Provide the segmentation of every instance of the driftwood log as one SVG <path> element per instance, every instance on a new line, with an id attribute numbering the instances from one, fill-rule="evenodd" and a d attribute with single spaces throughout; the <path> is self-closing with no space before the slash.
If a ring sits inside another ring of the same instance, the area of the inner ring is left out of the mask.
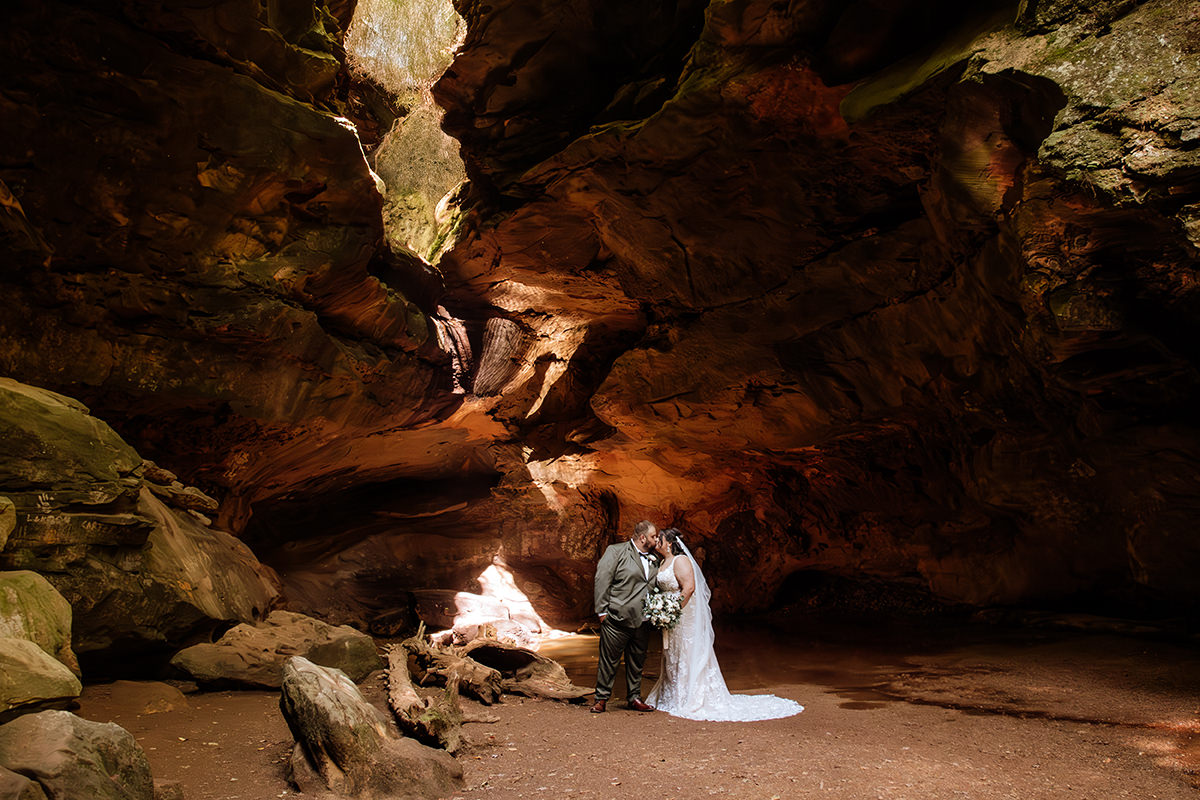
<path id="1" fill-rule="evenodd" d="M 459 691 L 487 705 L 499 702 L 502 693 L 501 674 L 497 670 L 482 664 L 470 657 L 437 647 L 425 640 L 423 625 L 416 635 L 403 641 L 400 646 L 407 652 L 409 669 L 419 685 L 457 683 Z"/>
<path id="2" fill-rule="evenodd" d="M 444 693 L 430 698 L 422 698 L 412 685 L 409 669 L 409 651 L 403 646 L 393 645 L 387 649 L 387 667 L 388 703 L 399 726 L 405 734 L 427 745 L 444 749 L 451 753 L 456 752 L 462 744 L 461 727 L 464 720 L 459 701 L 457 680 L 447 681 Z"/>
<path id="3" fill-rule="evenodd" d="M 592 690 L 573 685 L 560 664 L 526 648 L 491 638 L 477 639 L 460 648 L 439 647 L 427 641 L 423 623 L 415 636 L 387 648 L 388 703 L 399 726 L 405 734 L 425 744 L 454 752 L 462 745 L 461 727 L 464 722 L 495 722 L 498 718 L 491 716 L 465 716 L 458 699 L 460 690 L 488 705 L 499 701 L 503 692 L 557 700 L 577 701 L 590 694 Z M 430 697 L 419 695 L 413 682 L 414 678 L 419 686 L 444 685 L 444 693 Z"/>
<path id="4" fill-rule="evenodd" d="M 592 689 L 578 686 L 573 684 L 560 664 L 527 648 L 493 639 L 477 639 L 458 649 L 463 657 L 498 671 L 501 677 L 500 685 L 503 691 L 526 696 L 569 701 L 577 701 L 592 693 Z"/>

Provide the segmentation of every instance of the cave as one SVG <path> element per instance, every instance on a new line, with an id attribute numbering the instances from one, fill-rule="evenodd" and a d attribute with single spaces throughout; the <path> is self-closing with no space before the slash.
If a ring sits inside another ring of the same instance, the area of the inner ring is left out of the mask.
<path id="1" fill-rule="evenodd" d="M 1014 629 L 1114 631 L 1192 647 L 1200 603 L 1200 347 L 1200 17 L 1186 0 L 997 0 L 976 4 L 906 0 L 525 0 L 202 0 L 186 3 L 17 0 L 1 33 L 0 144 L 0 442 L 0 571 L 37 573 L 68 601 L 83 681 L 171 675 L 171 655 L 281 610 L 392 641 L 425 629 L 470 632 L 503 620 L 527 642 L 594 633 L 593 582 L 598 559 L 643 520 L 682 531 L 712 590 L 712 611 L 731 630 L 768 625 L 806 643 L 802 619 L 840 619 L 864 637 L 910 624 L 1006 641 Z"/>

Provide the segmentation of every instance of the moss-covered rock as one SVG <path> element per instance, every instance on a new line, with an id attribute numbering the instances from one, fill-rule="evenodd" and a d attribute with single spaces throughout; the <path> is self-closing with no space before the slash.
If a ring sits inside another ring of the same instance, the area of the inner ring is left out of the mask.
<path id="1" fill-rule="evenodd" d="M 106 424 L 73 399 L 7 379 L 0 379 L 0 433 L 12 446 L 12 458 L 0 462 L 0 488 L 14 503 L 16 524 L 0 554 L 0 566 L 19 571 L 0 576 L 0 626 L 10 634 L 32 638 L 73 669 L 79 670 L 70 652 L 73 633 L 75 653 L 95 655 L 115 647 L 159 648 L 169 652 L 187 637 L 208 628 L 259 618 L 268 611 L 278 591 L 274 572 L 262 566 L 245 545 L 226 532 L 206 526 L 189 508 L 200 494 L 181 486 L 167 499 L 184 498 L 173 508 L 148 489 L 141 458 Z"/>
<path id="2" fill-rule="evenodd" d="M 64 597 L 42 576 L 30 571 L 0 572 L 0 637 L 21 638 L 30 640 L 61 662 L 76 675 L 80 675 L 79 665 L 72 648 L 72 608 Z"/>
<path id="3" fill-rule="evenodd" d="M 292 657 L 284 667 L 280 707 L 297 744 L 292 757 L 292 777 L 304 793 L 328 791 L 351 798 L 396 797 L 443 797 L 453 792 L 462 782 L 462 768 L 446 753 L 401 737 L 380 711 L 365 701 L 352 681 L 340 670 L 321 667 L 301 657 Z"/>
<path id="4" fill-rule="evenodd" d="M 45 711 L 35 714 L 27 714 L 0 726 L 0 766 L 29 777 L 39 784 L 51 800 L 73 800 L 78 797 L 93 800 L 154 800 L 154 789 L 150 767 L 144 752 L 131 734 L 116 724 L 92 722 L 65 711 Z"/>
<path id="5" fill-rule="evenodd" d="M 0 713 L 19 707 L 64 703 L 78 696 L 82 690 L 80 680 L 64 665 L 32 641 L 21 638 L 0 637 Z"/>
<path id="6" fill-rule="evenodd" d="M 5 497 L 0 497 L 0 553 L 4 550 L 9 536 L 16 525 L 16 513 L 15 506 L 9 498 Z"/>

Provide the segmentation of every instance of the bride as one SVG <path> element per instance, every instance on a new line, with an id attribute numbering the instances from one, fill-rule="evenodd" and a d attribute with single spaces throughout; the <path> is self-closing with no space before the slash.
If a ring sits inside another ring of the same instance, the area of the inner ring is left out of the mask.
<path id="1" fill-rule="evenodd" d="M 787 717 L 803 711 L 803 706 L 791 700 L 770 695 L 735 695 L 728 691 L 714 652 L 714 634 L 710 604 L 711 592 L 695 560 L 683 542 L 677 529 L 671 528 L 660 533 L 656 549 L 664 560 L 657 574 L 656 585 L 660 591 L 682 593 L 683 611 L 679 623 L 664 636 L 661 677 L 648 696 L 647 702 L 672 715 L 689 719 L 711 721 L 751 721 Z"/>

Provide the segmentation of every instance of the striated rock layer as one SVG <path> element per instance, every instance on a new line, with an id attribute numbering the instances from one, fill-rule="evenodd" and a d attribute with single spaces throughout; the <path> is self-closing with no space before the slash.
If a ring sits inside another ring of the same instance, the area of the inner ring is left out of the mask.
<path id="1" fill-rule="evenodd" d="M 194 488 L 159 484 L 174 475 L 142 459 L 115 432 L 75 400 L 0 377 L 0 441 L 5 442 L 6 456 L 0 463 L 0 489 L 15 507 L 16 524 L 0 553 L 0 569 L 20 571 L 3 572 L 2 633 L 28 639 L 62 662 L 61 670 L 70 681 L 79 670 L 75 655 L 94 661 L 121 660 L 125 651 L 165 653 L 196 637 L 265 615 L 278 596 L 278 579 L 234 535 L 215 528 L 193 507 L 202 502 L 217 503 Z"/>
<path id="2" fill-rule="evenodd" d="M 294 607 L 363 625 L 428 597 L 479 592 L 488 571 L 554 623 L 586 615 L 593 562 L 604 545 L 643 517 L 682 528 L 725 609 L 755 609 L 785 598 L 809 571 L 909 584 L 949 603 L 1076 603 L 1112 611 L 1194 607 L 1200 442 L 1190 412 L 1197 395 L 1195 266 L 1200 238 L 1200 16 L 1185 0 L 960 4 L 903 0 L 774 4 L 759 0 L 622 4 L 607 0 L 459 1 L 467 38 L 434 90 L 473 182 L 460 237 L 435 267 L 387 249 L 379 188 L 347 117 L 358 123 L 368 149 L 381 139 L 378 92 L 340 67 L 350 5 L 221 3 L 175 11 L 135 0 L 119 10 L 23 2 L 4 32 L 0 185 L 5 306 L 0 312 L 0 371 L 81 399 L 139 449 L 221 499 L 219 518 L 279 568 Z"/>

